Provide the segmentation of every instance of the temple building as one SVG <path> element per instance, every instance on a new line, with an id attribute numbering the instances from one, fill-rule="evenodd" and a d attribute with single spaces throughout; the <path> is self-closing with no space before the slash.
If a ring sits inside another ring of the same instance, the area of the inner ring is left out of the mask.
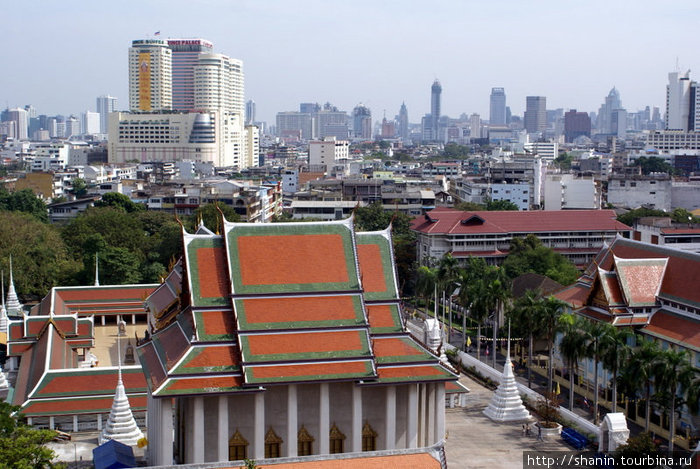
<path id="1" fill-rule="evenodd" d="M 11 315 L 8 324 L 8 340 L 9 374 L 16 377 L 8 401 L 18 406 L 32 426 L 67 431 L 102 430 L 112 407 L 119 378 L 118 365 L 121 355 L 123 385 L 138 423 L 145 426 L 146 396 L 146 383 L 134 350 L 137 334 L 142 336 L 147 329 L 144 301 L 157 285 L 137 285 L 99 286 L 54 287 L 45 298 L 31 309 L 28 314 L 21 312 L 19 317 Z"/>
<path id="2" fill-rule="evenodd" d="M 183 231 L 184 254 L 165 280 L 147 299 L 149 332 L 136 347 L 148 387 L 148 463 L 152 465 L 187 464 L 235 460 L 292 457 L 326 458 L 340 453 L 405 454 L 420 452 L 421 448 L 441 448 L 445 437 L 446 384 L 453 384 L 458 376 L 431 351 L 408 335 L 402 316 L 390 232 L 355 232 L 352 219 L 327 222 L 246 224 L 223 221 L 223 234 L 215 234 L 201 227 L 194 235 Z M 437 458 L 419 467 L 441 467 Z"/>

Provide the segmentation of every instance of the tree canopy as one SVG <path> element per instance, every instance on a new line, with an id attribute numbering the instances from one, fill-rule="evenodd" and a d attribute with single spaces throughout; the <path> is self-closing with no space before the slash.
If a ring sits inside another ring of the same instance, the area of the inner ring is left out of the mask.
<path id="1" fill-rule="evenodd" d="M 640 167 L 643 174 L 647 175 L 653 172 L 658 172 L 670 174 L 674 174 L 674 168 L 662 158 L 656 156 L 644 157 L 646 156 L 641 156 L 634 161 L 630 166 L 635 166 Z"/>
<path id="2" fill-rule="evenodd" d="M 4 187 L 0 187 L 0 211 L 11 211 L 28 213 L 41 222 L 48 222 L 48 214 L 46 205 L 43 200 L 36 196 L 31 189 L 24 189 L 12 192 L 8 192 Z"/>
<path id="3" fill-rule="evenodd" d="M 486 211 L 519 211 L 518 206 L 514 203 L 508 200 L 489 200 L 486 204 Z"/>
<path id="4" fill-rule="evenodd" d="M 547 276 L 563 285 L 569 285 L 576 281 L 580 274 L 575 265 L 562 255 L 543 245 L 540 239 L 532 233 L 523 238 L 517 237 L 511 241 L 509 254 L 504 261 L 503 268 L 511 279 L 528 272 L 536 273 Z"/>
<path id="5" fill-rule="evenodd" d="M 119 209 L 129 213 L 146 210 L 146 207 L 142 204 L 134 203 L 128 196 L 120 193 L 110 192 L 102 196 L 101 200 L 95 202 L 94 207 L 111 207 Z"/>
<path id="6" fill-rule="evenodd" d="M 66 466 L 61 463 L 54 463 L 55 453 L 44 445 L 54 439 L 56 432 L 49 430 L 36 430 L 26 425 L 16 412 L 19 408 L 4 402 L 0 402 L 0 459 L 2 467 L 21 469 L 48 468 L 62 468 Z"/>

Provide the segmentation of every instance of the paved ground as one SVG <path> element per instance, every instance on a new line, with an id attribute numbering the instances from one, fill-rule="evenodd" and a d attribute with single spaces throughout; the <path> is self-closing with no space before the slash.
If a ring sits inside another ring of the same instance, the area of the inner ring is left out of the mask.
<path id="1" fill-rule="evenodd" d="M 521 468 L 523 451 L 536 450 L 540 451 L 547 450 L 572 450 L 559 439 L 555 441 L 537 441 L 535 431 L 532 436 L 523 436 L 521 424 L 496 424 L 481 413 L 489 403 L 493 392 L 466 376 L 461 376 L 460 381 L 470 389 L 465 408 L 446 409 L 446 428 L 447 432 L 446 451 L 447 462 L 450 469 L 466 468 L 473 469 L 506 469 Z"/>

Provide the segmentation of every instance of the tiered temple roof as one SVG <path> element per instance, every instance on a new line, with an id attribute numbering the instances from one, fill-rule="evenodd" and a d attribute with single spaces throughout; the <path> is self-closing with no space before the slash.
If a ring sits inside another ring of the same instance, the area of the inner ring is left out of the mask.
<path id="1" fill-rule="evenodd" d="M 567 302 L 575 310 L 590 319 L 607 322 L 617 326 L 637 326 L 642 333 L 700 352 L 700 316 L 700 290 L 696 282 L 700 275 L 700 255 L 690 252 L 618 237 L 611 243 L 603 248 L 575 284 L 554 295 Z"/>
<path id="2" fill-rule="evenodd" d="M 224 223 L 224 234 L 218 235 L 200 229 L 195 235 L 183 232 L 184 256 L 161 286 L 146 301 L 152 316 L 153 334 L 137 348 L 153 396 L 160 397 L 185 394 L 248 392 L 262 391 L 267 385 L 309 382 L 354 381 L 365 385 L 391 383 L 455 380 L 455 374 L 441 365 L 433 354 L 410 338 L 405 331 L 402 318 L 389 231 L 356 233 L 351 220 L 332 222 L 260 224 Z"/>

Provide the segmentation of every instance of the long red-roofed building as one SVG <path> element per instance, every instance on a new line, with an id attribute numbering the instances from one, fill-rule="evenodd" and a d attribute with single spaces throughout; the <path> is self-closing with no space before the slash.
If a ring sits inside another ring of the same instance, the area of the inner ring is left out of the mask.
<path id="1" fill-rule="evenodd" d="M 149 464 L 169 464 L 174 460 L 187 464 L 235 460 L 328 455 L 336 453 L 409 450 L 439 447 L 444 437 L 445 384 L 457 381 L 455 372 L 441 363 L 436 355 L 408 335 L 403 321 L 389 231 L 358 233 L 351 219 L 331 222 L 262 224 L 224 223 L 221 236 L 202 228 L 195 234 L 183 233 L 184 256 L 161 286 L 145 301 L 149 311 L 150 336 L 136 347 L 149 389 Z"/>
<path id="2" fill-rule="evenodd" d="M 613 210 L 528 211 L 490 211 L 468 212 L 447 208 L 437 208 L 413 220 L 410 228 L 417 233 L 417 258 L 422 265 L 427 265 L 431 259 L 438 259 L 448 253 L 458 259 L 465 259 L 469 257 L 481 257 L 493 264 L 501 264 L 507 255 L 513 238 L 535 233 L 544 245 L 565 256 L 578 266 L 583 267 L 587 265 L 602 247 L 605 240 L 613 240 L 619 233 L 628 237 L 632 229 L 616 220 Z"/>

